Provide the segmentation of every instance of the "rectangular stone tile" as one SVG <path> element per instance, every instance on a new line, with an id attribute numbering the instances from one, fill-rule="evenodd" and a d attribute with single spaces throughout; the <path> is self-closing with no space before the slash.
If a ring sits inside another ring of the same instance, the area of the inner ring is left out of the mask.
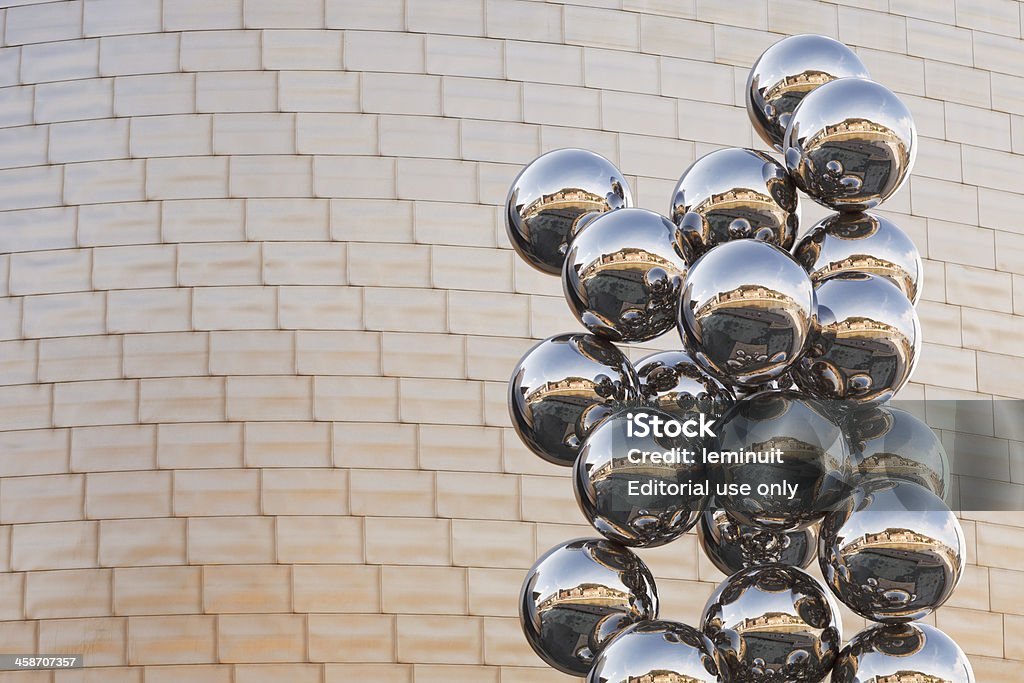
<path id="1" fill-rule="evenodd" d="M 68 469 L 69 431 L 62 429 L 32 429 L 34 430 L 0 432 L 0 451 L 5 455 L 0 461 L 0 475 L 6 477 L 39 474 L 64 474 Z"/>
<path id="2" fill-rule="evenodd" d="M 80 568 L 96 567 L 97 563 L 98 526 L 96 521 L 71 521 L 69 522 L 37 523 L 13 526 L 10 539 L 11 547 L 10 568 L 15 571 Z"/>
<path id="3" fill-rule="evenodd" d="M 150 377 L 163 376 L 167 377 L 204 375 L 209 372 L 208 333 L 178 332 L 171 333 L 133 334 L 123 336 L 124 352 L 124 374 L 129 377 Z"/>
<path id="4" fill-rule="evenodd" d="M 277 550 L 279 562 L 297 564 L 358 564 L 364 562 L 363 529 L 362 519 L 353 517 L 327 516 L 302 516 L 294 515 L 277 517 Z"/>
<path id="5" fill-rule="evenodd" d="M 38 646 L 41 652 L 63 653 L 78 650 L 89 653 L 90 666 L 106 666 L 127 664 L 127 644 L 126 619 L 113 617 L 44 620 L 39 622 Z"/>
<path id="6" fill-rule="evenodd" d="M 302 240 L 329 240 L 329 218 L 330 204 L 327 200 L 303 198 L 272 198 L 266 199 L 250 198 L 245 201 L 245 232 L 247 239 L 268 242 Z M 264 244 L 264 255 L 275 246 Z M 320 244 L 319 248 L 328 250 L 327 245 Z"/>
<path id="7" fill-rule="evenodd" d="M 416 33 L 408 33 L 368 31 L 347 31 L 344 43 L 344 62 L 347 69 L 353 71 L 369 71 L 423 73 L 425 61 L 424 35 Z"/>
<path id="8" fill-rule="evenodd" d="M 20 51 L 20 80 L 16 77 L 10 81 L 11 86 L 18 83 L 37 83 L 70 80 L 84 78 L 94 78 L 99 76 L 98 69 L 99 40 L 86 40 L 49 42 L 25 45 Z M 17 50 L 7 50 L 6 54 L 16 54 Z M 14 66 L 15 72 L 19 71 L 17 62 Z"/>
<path id="9" fill-rule="evenodd" d="M 342 66 L 342 38 L 336 31 L 310 30 L 274 30 L 264 30 L 263 39 L 263 67 L 267 69 L 281 69 L 340 70 Z"/>
<path id="10" fill-rule="evenodd" d="M 286 612 L 291 610 L 291 567 L 279 565 L 215 566 L 203 568 L 203 608 L 205 612 L 219 614 L 243 613 Z"/>
<path id="11" fill-rule="evenodd" d="M 191 517 L 206 516 L 256 515 L 260 513 L 259 495 L 259 472 L 255 470 L 236 470 L 199 469 L 174 472 L 173 495 L 174 515 Z"/>
<path id="12" fill-rule="evenodd" d="M 281 286 L 279 290 L 279 313 L 280 327 L 285 329 L 330 330 L 358 329 L 363 327 L 363 293 L 361 289 L 353 287 L 321 286 Z"/>
<path id="13" fill-rule="evenodd" d="M 202 517 L 189 520 L 188 531 L 188 550 L 190 562 L 208 564 L 265 564 L 275 561 L 274 519 L 269 517 Z"/>
<path id="14" fill-rule="evenodd" d="M 420 663 L 438 663 L 467 664 L 482 663 L 484 639 L 481 618 L 458 616 L 398 615 L 397 620 L 397 653 L 399 661 L 414 661 Z"/>
<path id="15" fill-rule="evenodd" d="M 156 438 L 156 430 L 153 426 L 137 425 L 117 425 L 119 426 L 80 427 L 71 430 L 70 465 L 72 471 L 95 471 L 138 470 L 153 469 L 156 464 L 155 452 Z"/>
<path id="16" fill-rule="evenodd" d="M 447 76 L 442 79 L 442 112 L 447 116 L 462 118 L 475 118 L 489 120 L 523 121 L 522 84 L 514 81 L 493 80 Z"/>
<path id="17" fill-rule="evenodd" d="M 187 561 L 186 546 L 186 521 L 182 519 L 151 518 L 146 519 L 104 520 L 99 523 L 99 536 L 98 557 L 100 566 L 150 566 L 183 564 Z"/>
<path id="18" fill-rule="evenodd" d="M 121 344 L 119 338 L 106 336 L 87 336 L 46 339 L 39 340 L 39 365 L 38 378 L 40 382 L 117 378 L 121 373 Z"/>
<path id="19" fill-rule="evenodd" d="M 154 471 L 129 472 L 90 473 L 86 477 L 85 493 L 86 497 L 85 508 L 87 517 L 95 519 L 136 518 L 169 516 L 171 512 L 171 473 Z"/>
<path id="20" fill-rule="evenodd" d="M 366 517 L 365 521 L 366 533 L 366 563 L 379 564 L 446 566 L 450 564 L 451 524 L 449 520 L 433 519 L 375 517 Z"/>
<path id="21" fill-rule="evenodd" d="M 6 524 L 75 520 L 83 519 L 84 493 L 84 477 L 78 473 L 64 475 L 47 475 L 7 478 L 0 481 L 0 519 Z"/>
<path id="22" fill-rule="evenodd" d="M 193 318 L 195 326 L 200 329 L 219 330 L 244 329 L 265 329 L 277 327 L 277 293 L 274 287 L 244 286 L 232 286 L 228 287 L 202 287 L 194 290 L 194 311 Z M 259 264 L 258 257 L 254 264 L 258 272 Z"/>
<path id="23" fill-rule="evenodd" d="M 375 613 L 380 610 L 380 568 L 360 565 L 296 565 L 292 567 L 293 573 L 294 609 L 298 612 L 334 612 Z"/>
<path id="24" fill-rule="evenodd" d="M 453 564 L 461 566 L 497 568 L 511 568 L 524 569 L 530 567 L 535 560 L 536 525 L 523 522 L 455 519 L 451 521 L 452 526 Z"/>
<path id="25" fill-rule="evenodd" d="M 317 156 L 313 159 L 314 194 L 319 197 L 333 197 L 375 199 L 387 199 L 396 197 L 396 165 L 394 159 L 381 157 Z"/>
<path id="26" fill-rule="evenodd" d="M 234 467 L 241 467 L 243 463 L 242 442 L 242 425 L 222 423 L 202 424 L 184 424 L 162 424 L 158 426 L 157 449 L 158 464 L 161 468 L 172 469 Z"/>
<path id="27" fill-rule="evenodd" d="M 200 567 L 168 566 L 167 567 L 119 568 L 113 570 L 113 604 L 114 614 L 121 615 L 193 614 L 202 610 L 201 597 L 202 587 Z"/>
<path id="28" fill-rule="evenodd" d="M 181 67 L 183 71 L 246 71 L 259 69 L 261 65 L 261 31 L 215 30 L 184 31 L 181 35 Z"/>
<path id="29" fill-rule="evenodd" d="M 350 471 L 318 468 L 286 468 L 263 470 L 261 502 L 263 514 L 288 515 L 341 515 L 350 513 L 348 503 Z"/>
<path id="30" fill-rule="evenodd" d="M 387 477 L 382 477 L 378 470 L 357 470 L 350 470 L 350 495 L 353 514 L 362 516 L 371 515 L 402 517 L 431 517 L 435 510 L 435 475 L 431 472 L 393 470 Z"/>
<path id="31" fill-rule="evenodd" d="M 10 45 L 79 38 L 82 34 L 82 2 L 74 1 L 51 7 L 35 5 L 10 7 L 6 17 L 5 44 Z"/>
<path id="32" fill-rule="evenodd" d="M 196 109 L 196 79 L 194 74 L 176 73 L 128 76 L 120 76 L 113 79 L 113 111 L 116 116 L 139 116 L 195 113 Z"/>
<path id="33" fill-rule="evenodd" d="M 140 386 L 140 422 L 191 422 L 218 421 L 224 419 L 224 404 L 225 390 L 223 378 L 163 378 L 142 380 Z"/>
<path id="34" fill-rule="evenodd" d="M 179 48 L 180 36 L 172 33 L 152 33 L 140 35 L 130 35 L 106 37 L 99 41 L 99 75 L 110 76 L 163 73 L 175 72 L 179 70 L 180 54 Z"/>
<path id="35" fill-rule="evenodd" d="M 395 468 L 412 469 L 417 468 L 416 445 L 416 426 L 410 425 L 363 422 L 344 423 L 336 422 L 333 426 L 334 465 L 338 467 L 353 467 L 387 469 Z"/>
<path id="36" fill-rule="evenodd" d="M 454 567 L 419 567 L 385 566 L 381 568 L 382 611 L 399 614 L 465 614 L 467 609 L 467 577 L 465 569 Z M 424 584 L 432 586 L 430 591 L 421 590 Z"/>
<path id="37" fill-rule="evenodd" d="M 353 660 L 361 662 L 389 662 L 394 660 L 395 643 L 394 645 L 395 617 L 390 615 L 354 615 L 310 614 L 309 619 L 309 658 L 313 661 L 335 662 Z"/>
<path id="38" fill-rule="evenodd" d="M 25 618 L 34 619 L 103 616 L 111 615 L 112 595 L 112 574 L 110 569 L 80 569 L 43 572 L 32 572 L 25 575 L 13 574 L 6 576 L 18 579 L 25 577 Z M 5 618 L 23 618 L 20 614 Z M 22 592 L 19 585 L 16 592 Z M 9 591 L 14 586 L 7 586 Z"/>
<path id="39" fill-rule="evenodd" d="M 226 241 L 241 240 L 245 239 L 244 217 L 245 213 L 245 202 L 238 200 L 193 200 L 189 201 L 162 201 L 162 222 L 163 242 Z M 226 189 L 226 165 L 223 165 L 222 187 Z"/>
<path id="40" fill-rule="evenodd" d="M 216 656 L 218 619 L 212 616 L 198 615 L 175 615 L 171 616 L 136 616 L 128 618 L 128 662 L 134 665 L 149 664 L 180 664 L 208 662 Z"/>
<path id="41" fill-rule="evenodd" d="M 361 75 L 356 73 L 286 71 L 279 74 L 279 102 L 281 111 L 326 112 L 360 112 L 360 83 Z"/>

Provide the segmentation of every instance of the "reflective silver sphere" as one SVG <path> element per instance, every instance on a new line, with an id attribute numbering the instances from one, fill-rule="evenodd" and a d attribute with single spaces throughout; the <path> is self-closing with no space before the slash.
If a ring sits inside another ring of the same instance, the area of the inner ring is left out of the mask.
<path id="1" fill-rule="evenodd" d="M 714 151 L 696 160 L 681 176 L 673 193 L 671 215 L 678 228 L 677 238 L 682 252 L 689 263 L 718 244 L 741 238 L 754 238 L 773 243 L 787 250 L 793 245 L 799 226 L 799 210 L 796 186 L 784 167 L 767 154 L 750 149 L 730 148 Z"/>
<path id="2" fill-rule="evenodd" d="M 912 302 L 917 304 L 922 288 L 923 267 L 918 250 L 909 236 L 890 220 L 870 213 L 842 213 L 828 216 L 815 225 L 810 232 L 801 237 L 793 251 L 795 258 L 805 269 L 815 283 L 832 274 L 843 272 L 863 272 L 885 277 L 897 285 Z"/>
<path id="3" fill-rule="evenodd" d="M 976 683 L 973 669 L 966 655 L 953 639 L 935 627 L 920 622 L 896 625 L 874 625 L 856 634 L 840 653 L 832 675 L 832 683 L 952 683 Z"/>
<path id="4" fill-rule="evenodd" d="M 666 621 L 646 621 L 630 626 L 612 640 L 598 656 L 586 679 L 586 683 L 661 683 L 721 683 L 719 656 L 712 642 L 697 629 L 681 623 Z"/>
<path id="5" fill-rule="evenodd" d="M 862 273 L 839 273 L 821 280 L 815 287 L 817 302 L 817 318 L 809 350 L 793 370 L 797 386 L 812 396 L 823 399 L 844 399 L 860 403 L 879 403 L 889 400 L 909 380 L 918 359 L 922 342 L 920 324 L 914 307 L 901 290 L 884 277 Z"/>
<path id="6" fill-rule="evenodd" d="M 898 97 L 882 85 L 860 78 L 841 78 L 822 85 L 806 96 L 791 117 L 783 142 L 786 164 L 798 187 L 819 203 L 838 211 L 856 211 L 874 208 L 897 191 L 909 176 L 916 156 L 916 131 L 910 111 Z"/>
<path id="7" fill-rule="evenodd" d="M 726 575 L 730 575 L 741 570 L 767 564 L 780 564 L 806 568 L 816 556 L 817 546 L 814 526 L 792 531 L 775 531 L 761 527 L 742 524 L 730 516 L 725 510 L 708 508 L 704 512 L 697 527 L 699 541 L 706 555 L 716 567 Z"/>
<path id="8" fill-rule="evenodd" d="M 846 503 L 843 508 L 825 515 L 819 533 L 819 563 L 826 582 L 838 598 L 857 614 L 876 622 L 899 623 L 923 618 L 946 601 L 959 581 L 963 571 L 965 542 L 962 530 L 954 514 L 933 493 L 914 483 L 895 480 L 867 481 Z"/>
<path id="9" fill-rule="evenodd" d="M 611 540 L 633 547 L 653 547 L 663 545 L 679 537 L 695 524 L 707 502 L 707 480 L 701 456 L 703 448 L 702 440 L 685 436 L 658 436 L 650 427 L 646 436 L 637 435 L 642 426 L 636 419 L 641 416 L 649 423 L 653 416 L 669 422 L 676 419 L 667 413 L 648 408 L 633 408 L 616 413 L 597 426 L 584 442 L 574 467 L 574 486 L 577 500 L 584 515 L 600 533 Z"/>
<path id="10" fill-rule="evenodd" d="M 944 498 L 949 487 L 950 469 L 947 454 L 938 436 L 932 428 L 909 412 L 886 405 L 862 407 L 852 411 L 846 416 L 845 426 L 853 448 L 854 462 L 853 485 L 871 479 L 893 479 L 910 481 L 923 486 L 940 498 Z"/>
<path id="11" fill-rule="evenodd" d="M 639 395 L 639 383 L 635 371 L 624 355 L 611 343 L 588 334 L 561 334 L 538 343 L 520 361 L 510 378 L 508 402 L 512 423 L 525 445 L 542 458 L 558 465 L 572 466 L 583 440 L 594 426 L 626 404 L 637 402 Z"/>
<path id="12" fill-rule="evenodd" d="M 729 385 L 754 386 L 762 385 L 783 375 L 799 358 L 805 349 L 815 310 L 813 286 L 805 271 L 786 252 L 771 244 L 756 240 L 737 240 L 725 243 L 710 251 L 691 265 L 683 284 L 679 322 L 684 341 L 695 362 L 707 372 Z"/>
<path id="13" fill-rule="evenodd" d="M 748 77 L 746 88 L 746 105 L 749 118 L 755 130 L 768 145 L 779 149 L 793 112 L 806 95 L 818 87 L 835 79 L 847 77 L 870 78 L 868 71 L 856 54 L 845 45 L 833 39 L 819 35 L 804 34 L 787 37 L 770 46 L 754 64 Z"/>
<path id="14" fill-rule="evenodd" d="M 702 617 L 702 630 L 713 642 L 721 655 L 723 666 L 730 674 L 723 679 L 745 683 L 820 683 L 829 674 L 840 650 L 842 635 L 841 619 L 836 605 L 826 589 L 814 578 L 797 568 L 780 565 L 768 565 L 743 570 L 727 578 L 709 598 Z"/>
<path id="15" fill-rule="evenodd" d="M 691 419 L 695 414 L 703 413 L 709 416 L 721 416 L 734 402 L 732 391 L 723 384 L 700 369 L 685 351 L 665 351 L 646 356 L 636 364 L 642 400 L 650 406 L 666 412 L 681 420 Z"/>
<path id="16" fill-rule="evenodd" d="M 570 308 L 583 325 L 596 335 L 615 341 L 637 342 L 652 339 L 671 329 L 675 322 L 677 303 L 682 279 L 686 271 L 686 264 L 681 254 L 677 253 L 674 241 L 675 226 L 657 213 L 639 208 L 625 208 L 600 215 L 585 225 L 571 242 L 563 271 L 563 289 Z"/>
<path id="17" fill-rule="evenodd" d="M 521 624 L 529 644 L 542 659 L 557 670 L 576 676 L 586 676 L 600 651 L 615 635 L 636 622 L 657 619 L 658 596 L 652 575 L 640 558 L 622 546 L 603 539 L 577 539 L 557 545 L 542 556 L 529 571 L 522 587 L 519 606 Z"/>
<path id="18" fill-rule="evenodd" d="M 560 275 L 568 247 L 580 219 L 590 212 L 603 212 L 622 207 L 632 206 L 632 196 L 626 179 L 612 163 L 598 154 L 581 149 L 567 148 L 549 152 L 535 159 L 520 172 L 513 182 L 506 200 L 505 219 L 510 242 L 522 258 L 533 267 L 550 274 Z"/>
<path id="19" fill-rule="evenodd" d="M 849 494 L 850 456 L 847 439 L 830 406 L 793 392 L 767 391 L 738 402 L 726 415 L 718 428 L 717 449 L 722 453 L 776 453 L 776 460 L 767 462 L 734 460 L 708 465 L 708 475 L 715 490 L 715 502 L 741 523 L 782 532 L 804 528 L 821 519 L 827 511 L 836 509 Z M 733 487 L 729 494 L 717 494 L 717 486 Z M 738 487 L 749 487 L 746 494 Z"/>

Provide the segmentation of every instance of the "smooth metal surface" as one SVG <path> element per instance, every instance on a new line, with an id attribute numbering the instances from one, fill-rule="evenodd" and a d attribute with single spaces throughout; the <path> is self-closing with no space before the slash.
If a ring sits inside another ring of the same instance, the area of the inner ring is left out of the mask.
<path id="1" fill-rule="evenodd" d="M 757 240 L 735 240 L 721 245 L 705 254 L 691 266 L 683 283 L 679 320 L 685 343 L 695 362 L 707 372 L 729 385 L 758 386 L 780 377 L 796 362 L 805 350 L 815 310 L 813 286 L 805 271 L 786 252 L 771 244 Z"/>
<path id="2" fill-rule="evenodd" d="M 838 598 L 857 614 L 876 622 L 898 623 L 923 618 L 944 603 L 954 590 L 963 572 L 965 544 L 963 532 L 955 516 L 940 499 L 923 487 L 906 481 L 867 481 L 847 502 L 844 508 L 825 515 L 819 533 L 819 563 L 826 582 Z"/>
<path id="3" fill-rule="evenodd" d="M 706 555 L 717 568 L 727 575 L 749 568 L 767 564 L 780 564 L 806 568 L 816 556 L 817 546 L 815 528 L 811 526 L 792 531 L 775 531 L 761 527 L 741 524 L 722 509 L 709 508 L 704 511 L 697 526 L 699 541 Z"/>
<path id="4" fill-rule="evenodd" d="M 770 242 L 788 250 L 792 247 L 799 228 L 799 208 L 796 187 L 783 165 L 764 153 L 749 149 L 729 148 L 714 151 L 696 160 L 681 176 L 673 192 L 671 219 L 679 226 L 677 238 L 682 252 L 690 263 L 714 246 L 734 239 L 753 238 Z"/>
<path id="5" fill-rule="evenodd" d="M 828 406 L 794 392 L 767 391 L 738 402 L 723 419 L 718 432 L 719 451 L 766 452 L 774 449 L 779 455 L 779 463 L 737 463 L 709 465 L 708 474 L 713 483 L 734 486 L 749 485 L 750 493 L 734 491 L 726 495 L 716 495 L 715 502 L 741 523 L 779 531 L 789 531 L 806 527 L 821 519 L 827 511 L 837 508 L 849 492 L 850 455 L 846 436 Z M 791 497 L 779 493 L 784 482 L 798 487 Z M 772 487 L 763 493 L 758 491 L 761 485 Z"/>
<path id="6" fill-rule="evenodd" d="M 895 625 L 874 625 L 856 634 L 841 652 L 831 678 L 832 683 L 970 683 L 976 683 L 973 670 L 966 655 L 953 639 L 935 627 L 921 623 Z"/>
<path id="7" fill-rule="evenodd" d="M 643 622 L 630 626 L 614 639 L 598 656 L 586 679 L 587 683 L 721 683 L 719 656 L 712 642 L 697 629 L 682 623 L 658 620 Z"/>
<path id="8" fill-rule="evenodd" d="M 912 240 L 894 223 L 886 218 L 870 213 L 843 213 L 830 215 L 823 219 L 799 240 L 793 251 L 795 258 L 805 269 L 815 283 L 832 274 L 844 272 L 863 272 L 885 277 L 898 286 L 911 301 L 916 304 L 922 291 L 923 268 L 920 255 Z"/>
<path id="9" fill-rule="evenodd" d="M 572 241 L 563 270 L 563 289 L 570 308 L 579 321 L 596 335 L 615 341 L 637 342 L 652 339 L 671 329 L 675 323 L 676 307 L 686 264 L 674 243 L 675 226 L 660 214 L 641 208 L 624 208 L 600 215 L 588 222 Z"/>
<path id="10" fill-rule="evenodd" d="M 639 381 L 633 368 L 624 355 L 609 342 L 588 334 L 565 334 L 554 336 L 537 344 L 520 360 L 510 379 L 508 401 L 512 423 L 523 442 L 536 454 L 554 464 L 572 466 L 583 440 L 595 426 L 626 403 L 636 402 L 639 397 Z"/>
<path id="11" fill-rule="evenodd" d="M 722 416 L 734 402 L 733 392 L 719 381 L 702 371 L 685 351 L 663 351 L 644 357 L 636 365 L 642 400 L 650 406 L 666 412 L 680 420 L 687 420 L 700 413 L 710 416 Z"/>
<path id="12" fill-rule="evenodd" d="M 760 56 L 751 69 L 746 86 L 746 105 L 749 118 L 755 130 L 766 143 L 779 150 L 793 111 L 808 94 L 819 86 L 838 78 L 849 77 L 870 78 L 868 70 L 852 50 L 838 41 L 821 35 L 804 34 L 787 37 L 772 45 Z"/>
<path id="13" fill-rule="evenodd" d="M 855 211 L 873 208 L 895 193 L 909 176 L 915 159 L 917 134 L 910 111 L 898 97 L 882 85 L 860 78 L 842 78 L 822 85 L 806 96 L 793 114 L 783 141 L 786 165 L 798 187 L 818 202 L 837 211 Z"/>
<path id="14" fill-rule="evenodd" d="M 852 402 L 877 404 L 891 399 L 910 378 L 919 357 L 922 342 L 920 323 L 913 305 L 899 288 L 883 277 L 862 273 L 839 273 L 821 280 L 815 287 L 817 302 L 817 317 L 809 349 L 794 369 L 793 374 L 798 386 L 812 396 L 823 399 L 844 399 Z"/>
<path id="15" fill-rule="evenodd" d="M 840 650 L 842 635 L 842 626 L 836 603 L 818 581 L 800 569 L 779 565 L 769 565 L 743 570 L 726 579 L 709 598 L 702 617 L 702 630 L 715 644 L 731 677 L 726 679 L 743 683 L 819 683 L 828 675 Z"/>
<path id="16" fill-rule="evenodd" d="M 846 417 L 845 424 L 854 454 L 854 484 L 873 479 L 893 479 L 910 481 L 922 485 L 940 498 L 944 498 L 949 487 L 950 469 L 947 454 L 936 432 L 913 414 L 901 409 L 883 405 L 863 407 L 852 411 Z"/>
<path id="17" fill-rule="evenodd" d="M 622 546 L 603 539 L 584 539 L 570 540 L 556 546 L 543 555 L 529 571 L 523 584 L 519 604 L 521 625 L 532 648 L 545 662 L 562 672 L 578 676 L 586 676 L 600 650 L 623 629 L 639 621 L 657 619 L 658 596 L 652 575 L 640 558 Z"/>
<path id="18" fill-rule="evenodd" d="M 626 179 L 612 163 L 596 153 L 576 148 L 566 148 L 552 151 L 540 156 L 524 168 L 513 181 L 506 200 L 505 223 L 511 244 L 525 261 L 538 270 L 554 275 L 560 275 L 570 241 L 582 216 L 591 213 L 632 206 L 632 195 Z"/>
<path id="19" fill-rule="evenodd" d="M 657 547 L 676 539 L 695 524 L 707 503 L 707 477 L 700 456 L 703 446 L 701 440 L 680 435 L 676 437 L 649 435 L 629 435 L 630 416 L 642 415 L 668 420 L 675 419 L 667 413 L 648 408 L 634 408 L 621 411 L 605 420 L 593 430 L 582 446 L 574 467 L 574 485 L 577 501 L 585 517 L 603 535 L 611 540 L 633 547 Z M 687 449 L 693 456 L 688 464 L 681 455 L 676 462 L 663 462 L 664 458 L 645 456 L 644 452 L 663 454 L 674 449 Z"/>

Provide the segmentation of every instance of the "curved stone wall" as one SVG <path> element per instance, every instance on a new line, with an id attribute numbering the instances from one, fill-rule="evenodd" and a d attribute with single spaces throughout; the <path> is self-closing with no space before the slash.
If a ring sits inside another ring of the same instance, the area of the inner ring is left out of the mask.
<path id="1" fill-rule="evenodd" d="M 628 174 L 639 204 L 665 213 L 673 182 L 691 160 L 721 145 L 758 145 L 740 104 L 747 68 L 764 48 L 786 33 L 823 32 L 853 45 L 875 75 L 909 102 L 922 137 L 915 177 L 885 208 L 927 256 L 927 282 L 920 310 L 927 340 L 922 363 L 904 396 L 936 398 L 1001 395 L 1022 398 L 1024 311 L 1024 54 L 1019 3 L 1012 0 L 880 0 L 834 3 L 805 0 L 597 0 L 561 3 L 517 0 L 5 0 L 0 11 L 0 338 L 0 618 L 0 649 L 6 652 L 84 653 L 89 670 L 0 674 L 0 682 L 338 683 L 349 681 L 519 683 L 562 680 L 528 650 L 515 617 L 518 583 L 535 557 L 560 539 L 585 534 L 566 474 L 528 454 L 508 427 L 504 380 L 531 340 L 578 328 L 561 299 L 560 282 L 529 271 L 509 249 L 498 208 L 517 169 L 543 150 L 572 145 L 600 151 Z M 964 514 L 971 564 L 961 588 L 934 619 L 970 653 L 980 682 L 1017 681 L 1024 652 L 1024 517 L 1020 514 Z M 659 578 L 665 616 L 692 622 L 719 578 L 690 536 L 646 556 Z M 1024 444 L 979 436 L 977 449 L 992 477 L 1021 482 Z M 825 213 L 807 204 L 804 224 Z M 864 622 L 846 613 L 848 635 Z"/>

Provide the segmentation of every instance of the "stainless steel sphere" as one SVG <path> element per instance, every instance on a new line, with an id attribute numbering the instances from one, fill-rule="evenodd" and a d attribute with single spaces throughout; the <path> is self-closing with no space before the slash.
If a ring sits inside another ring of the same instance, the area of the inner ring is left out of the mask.
<path id="1" fill-rule="evenodd" d="M 810 348 L 792 371 L 797 385 L 808 394 L 821 399 L 842 399 L 858 403 L 880 403 L 891 399 L 909 379 L 916 365 L 922 343 L 920 323 L 913 305 L 898 287 L 883 277 L 862 273 L 839 273 L 821 280 L 815 287 L 817 302 L 817 317 Z"/>
<path id="2" fill-rule="evenodd" d="M 911 302 L 916 304 L 922 291 L 923 268 L 919 252 L 911 239 L 891 220 L 869 213 L 839 213 L 824 218 L 799 240 L 794 250 L 795 258 L 805 269 L 815 283 L 832 274 L 844 272 L 863 272 L 885 277 L 901 289 Z"/>
<path id="3" fill-rule="evenodd" d="M 675 226 L 657 213 L 639 208 L 625 208 L 600 215 L 585 225 L 572 241 L 563 270 L 563 289 L 570 308 L 583 325 L 596 335 L 615 341 L 637 342 L 652 339 L 671 329 L 675 322 L 677 301 L 686 265 L 674 242 Z"/>
<path id="4" fill-rule="evenodd" d="M 513 181 L 506 200 L 505 219 L 510 242 L 522 258 L 533 267 L 550 274 L 559 275 L 571 240 L 580 218 L 590 213 L 632 206 L 632 196 L 626 179 L 612 163 L 598 154 L 581 149 L 567 148 L 552 151 L 540 156 L 524 168 Z"/>
<path id="5" fill-rule="evenodd" d="M 947 455 L 939 437 L 931 427 L 909 412 L 886 405 L 864 407 L 849 411 L 845 423 L 854 455 L 853 484 L 873 479 L 893 479 L 910 481 L 923 486 L 940 498 L 944 498 L 949 487 L 950 469 Z"/>
<path id="6" fill-rule="evenodd" d="M 702 459 L 702 440 L 679 434 L 675 436 L 657 435 L 651 426 L 651 417 L 673 422 L 674 416 L 649 408 L 636 408 L 622 411 L 608 418 L 594 429 L 583 444 L 574 467 L 574 487 L 577 500 L 584 515 L 597 531 L 611 540 L 633 547 L 656 547 L 675 540 L 695 524 L 707 502 L 707 480 Z M 637 435 L 645 425 L 648 433 L 642 436 Z"/>
<path id="7" fill-rule="evenodd" d="M 965 542 L 963 532 L 955 516 L 937 496 L 917 484 L 895 480 L 867 481 L 840 509 L 825 516 L 819 532 L 819 563 L 826 582 L 838 598 L 857 614 L 876 622 L 899 623 L 923 618 L 943 604 L 955 588 L 963 572 Z"/>
<path id="8" fill-rule="evenodd" d="M 696 413 L 719 417 L 735 402 L 732 391 L 723 384 L 701 370 L 685 351 L 665 351 L 646 356 L 636 364 L 642 400 L 650 406 L 666 412 L 681 420 L 691 419 Z"/>
<path id="9" fill-rule="evenodd" d="M 778 378 L 789 370 L 805 350 L 815 310 L 813 286 L 805 271 L 786 252 L 771 244 L 756 240 L 736 240 L 721 245 L 705 254 L 691 266 L 684 281 L 679 316 L 679 324 L 686 345 L 696 363 L 707 372 L 730 386 L 758 386 Z"/>
<path id="10" fill-rule="evenodd" d="M 840 650 L 843 631 L 838 608 L 825 588 L 814 578 L 797 568 L 780 565 L 769 565 L 742 570 L 726 579 L 709 598 L 701 619 L 702 629 L 717 647 L 727 674 L 723 679 L 747 683 L 819 683 L 829 674 Z"/>
<path id="11" fill-rule="evenodd" d="M 831 683 L 976 683 L 973 669 L 966 655 L 953 639 L 935 627 L 920 622 L 896 625 L 874 625 L 856 634 L 840 653 L 832 675 Z"/>
<path id="12" fill-rule="evenodd" d="M 806 96 L 791 117 L 783 142 L 786 165 L 798 187 L 819 203 L 838 211 L 857 211 L 874 208 L 897 191 L 909 176 L 916 156 L 916 131 L 910 111 L 898 97 L 882 85 L 860 78 L 841 78 L 822 85 Z"/>
<path id="13" fill-rule="evenodd" d="M 787 37 L 770 46 L 754 64 L 748 77 L 746 88 L 746 105 L 749 118 L 755 130 L 766 143 L 778 149 L 781 145 L 788 124 L 794 110 L 808 93 L 823 84 L 842 77 L 870 78 L 868 71 L 856 54 L 844 44 L 825 36 L 805 34 Z"/>
<path id="14" fill-rule="evenodd" d="M 766 391 L 739 402 L 726 414 L 718 428 L 717 450 L 730 458 L 707 466 L 716 503 L 742 524 L 783 532 L 804 528 L 822 519 L 827 511 L 836 509 L 849 494 L 850 456 L 847 438 L 829 406 L 794 392 Z M 753 458 L 746 462 L 730 454 L 775 454 L 775 459 Z M 727 493 L 720 493 L 720 487 L 730 487 Z"/>
<path id="15" fill-rule="evenodd" d="M 707 508 L 702 515 L 697 527 L 699 541 L 706 555 L 718 569 L 727 575 L 749 568 L 769 564 L 779 564 L 806 568 L 816 556 L 817 546 L 815 530 L 813 526 L 791 531 L 776 531 L 757 526 L 745 525 L 732 518 L 724 509 Z"/>
<path id="16" fill-rule="evenodd" d="M 640 558 L 622 546 L 603 539 L 584 539 L 570 540 L 556 546 L 543 555 L 528 572 L 522 587 L 519 606 L 521 624 L 529 644 L 542 659 L 557 670 L 576 676 L 585 676 L 603 647 L 622 630 L 639 621 L 657 619 L 658 596 L 652 575 Z"/>
<path id="17" fill-rule="evenodd" d="M 754 238 L 770 242 L 788 250 L 793 245 L 799 226 L 799 207 L 796 186 L 784 167 L 768 155 L 751 149 L 730 148 L 714 151 L 696 160 L 681 176 L 673 193 L 671 215 L 678 228 L 677 238 L 684 256 L 691 262 L 716 245 L 738 238 Z"/>
<path id="18" fill-rule="evenodd" d="M 666 621 L 646 621 L 630 626 L 614 639 L 598 656 L 586 679 L 587 683 L 721 683 L 719 656 L 713 644 L 701 631 L 682 623 Z"/>
<path id="19" fill-rule="evenodd" d="M 554 336 L 537 344 L 520 360 L 510 379 L 508 401 L 512 424 L 525 445 L 542 458 L 557 465 L 572 466 L 583 440 L 596 425 L 624 405 L 636 402 L 639 396 L 639 382 L 634 369 L 624 355 L 611 343 L 588 334 L 564 334 Z"/>

